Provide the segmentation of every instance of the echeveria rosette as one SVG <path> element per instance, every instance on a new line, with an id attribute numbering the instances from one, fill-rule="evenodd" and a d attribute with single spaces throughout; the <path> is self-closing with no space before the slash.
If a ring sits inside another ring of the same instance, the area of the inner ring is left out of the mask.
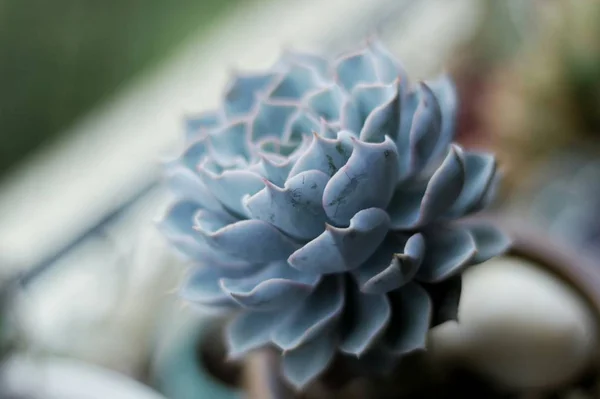
<path id="1" fill-rule="evenodd" d="M 479 263 L 506 250 L 508 242 L 493 226 L 455 223 L 457 219 L 484 208 L 492 196 L 497 179 L 495 159 L 489 154 L 465 152 L 451 143 L 457 103 L 453 85 L 446 75 L 432 82 L 410 84 L 402 69 L 378 41 L 371 41 L 359 51 L 342 56 L 332 63 L 317 56 L 288 53 L 267 73 L 234 77 L 226 92 L 222 109 L 189 120 L 185 152 L 167 167 L 169 184 L 178 198 L 160 224 L 172 243 L 195 264 L 182 288 L 182 296 L 193 303 L 225 310 L 241 310 L 226 332 L 232 358 L 272 343 L 283 351 L 283 374 L 299 388 L 320 374 L 338 351 L 383 365 L 397 357 L 425 347 L 426 335 L 432 324 L 455 316 L 460 292 L 460 271 L 467 266 Z"/>

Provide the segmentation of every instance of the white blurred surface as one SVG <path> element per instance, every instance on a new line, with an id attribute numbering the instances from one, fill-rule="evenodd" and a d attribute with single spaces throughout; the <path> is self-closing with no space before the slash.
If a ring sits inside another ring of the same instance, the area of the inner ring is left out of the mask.
<path id="1" fill-rule="evenodd" d="M 466 271 L 464 275 L 462 296 L 458 315 L 459 323 L 451 322 L 443 324 L 432 330 L 431 343 L 433 353 L 438 356 L 462 358 L 475 370 L 486 374 L 499 384 L 518 389 L 549 388 L 570 383 L 587 367 L 598 352 L 598 322 L 596 314 L 580 294 L 567 284 L 541 266 L 520 258 L 510 257 L 499 257 Z"/>
<path id="2" fill-rule="evenodd" d="M 165 399 L 164 397 L 138 382 L 116 372 L 74 360 L 53 358 L 49 359 L 40 359 L 24 357 L 17 357 L 11 359 L 3 365 L 0 381 L 4 393 L 27 397 L 33 399 L 147 399 Z"/>

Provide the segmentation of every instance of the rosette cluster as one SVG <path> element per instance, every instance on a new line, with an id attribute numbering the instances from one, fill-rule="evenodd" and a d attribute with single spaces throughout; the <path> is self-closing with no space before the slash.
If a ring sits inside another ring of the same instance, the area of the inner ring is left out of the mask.
<path id="1" fill-rule="evenodd" d="M 409 83 L 404 70 L 378 41 L 369 41 L 363 48 L 330 61 L 314 55 L 286 53 L 270 71 L 234 77 L 226 90 L 222 108 L 188 119 L 185 151 L 167 166 L 167 181 L 176 197 L 160 224 L 172 244 L 191 261 L 192 267 L 180 291 L 184 298 L 192 303 L 220 310 L 238 310 L 226 333 L 232 358 L 269 344 L 281 348 L 283 375 L 299 388 L 319 375 L 339 352 L 383 365 L 403 354 L 424 348 L 430 326 L 455 315 L 460 289 L 460 272 L 467 266 L 480 263 L 504 251 L 509 241 L 491 225 L 459 223 L 458 219 L 483 209 L 491 200 L 497 180 L 496 159 L 487 153 L 466 152 L 452 142 L 457 101 L 453 85 L 446 75 L 430 82 Z"/>

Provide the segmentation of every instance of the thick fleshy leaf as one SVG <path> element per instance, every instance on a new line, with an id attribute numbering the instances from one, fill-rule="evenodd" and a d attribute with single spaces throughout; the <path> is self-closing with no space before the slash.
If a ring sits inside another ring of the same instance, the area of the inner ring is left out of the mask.
<path id="1" fill-rule="evenodd" d="M 184 300 L 192 302 L 196 304 L 218 306 L 236 305 L 228 294 L 221 289 L 219 282 L 222 276 L 216 268 L 205 266 L 193 268 L 186 277 L 183 284 L 179 290 L 179 294 Z"/>
<path id="2" fill-rule="evenodd" d="M 212 194 L 200 179 L 198 175 L 189 169 L 177 164 L 173 164 L 165 170 L 165 180 L 167 185 L 173 194 L 178 198 L 191 201 L 197 203 L 199 207 L 216 212 L 224 212 L 223 206 Z"/>
<path id="3" fill-rule="evenodd" d="M 371 255 L 384 239 L 389 227 L 389 219 L 385 211 L 377 208 L 370 208 L 359 212 L 350 220 L 350 226 L 346 228 L 326 227 L 326 231 L 296 251 L 288 258 L 288 262 L 294 267 L 302 272 L 323 274 L 344 272 L 356 268 Z"/>
<path id="4" fill-rule="evenodd" d="M 466 227 L 474 239 L 477 250 L 477 252 L 471 260 L 471 264 L 477 264 L 486 261 L 507 251 L 511 245 L 511 238 L 502 231 L 493 225 L 486 223 L 470 223 L 464 227 Z"/>
<path id="5" fill-rule="evenodd" d="M 427 249 L 423 262 L 415 277 L 420 281 L 431 283 L 436 283 L 452 277 L 458 273 L 471 262 L 477 252 L 476 244 L 474 239 L 467 229 L 455 227 L 435 227 L 424 233 Z"/>
<path id="6" fill-rule="evenodd" d="M 391 308 L 386 295 L 377 295 L 365 294 L 354 288 L 349 290 L 346 307 L 350 309 L 348 317 L 342 328 L 342 339 L 339 347 L 341 351 L 351 355 L 360 356 L 372 347 L 375 343 L 383 334 L 389 323 L 391 316 Z"/>
<path id="7" fill-rule="evenodd" d="M 319 171 L 324 173 L 328 176 L 333 176 L 340 168 L 346 164 L 353 150 L 352 137 L 349 133 L 341 131 L 338 135 L 338 139 L 326 139 L 314 133 L 314 137 L 310 146 L 300 158 L 296 162 L 289 175 L 290 178 L 303 172 L 311 170 Z"/>
<path id="8" fill-rule="evenodd" d="M 295 51 L 290 51 L 288 50 L 282 55 L 280 63 L 284 65 L 284 66 L 297 64 L 309 67 L 313 69 L 316 73 L 322 77 L 325 77 L 329 75 L 329 65 L 328 60 L 320 56 L 312 54 L 303 53 Z"/>
<path id="9" fill-rule="evenodd" d="M 401 179 L 406 179 L 409 175 L 411 163 L 411 147 L 410 142 L 413 117 L 420 102 L 422 86 L 410 87 L 402 84 L 400 92 L 400 119 L 399 132 L 395 137 L 395 141 L 398 151 L 398 165 L 399 175 Z"/>
<path id="10" fill-rule="evenodd" d="M 400 98 L 398 91 L 398 83 L 394 82 L 390 86 L 386 86 L 386 90 L 388 87 L 392 90 L 387 90 L 380 102 L 376 107 L 371 110 L 365 120 L 360 133 L 360 139 L 364 141 L 377 143 L 384 141 L 386 135 L 394 140 L 399 130 L 400 114 L 398 111 Z"/>
<path id="11" fill-rule="evenodd" d="M 306 106 L 315 111 L 319 116 L 327 121 L 337 121 L 340 117 L 340 112 L 344 99 L 344 95 L 338 86 L 332 85 L 333 86 L 326 87 L 309 95 L 308 96 L 305 101 Z"/>
<path id="12" fill-rule="evenodd" d="M 440 136 L 441 124 L 441 112 L 440 107 L 435 96 L 429 87 L 425 84 L 421 83 L 420 97 L 419 102 L 413 117 L 410 135 L 411 172 L 416 173 L 421 170 L 427 165 L 434 153 Z"/>
<path id="13" fill-rule="evenodd" d="M 383 294 L 396 289 L 410 282 L 417 272 L 420 266 L 424 256 L 425 248 L 423 237 L 419 234 L 415 234 L 407 240 L 403 246 L 400 239 L 393 235 L 389 235 L 384 242 L 371 257 L 359 268 L 352 271 L 362 292 L 370 294 Z"/>
<path id="14" fill-rule="evenodd" d="M 221 288 L 227 293 L 238 303 L 245 308 L 254 310 L 265 311 L 288 307 L 289 308 L 309 295 L 321 279 L 320 276 L 299 272 L 291 267 L 283 260 L 270 263 L 253 275 L 242 278 L 223 278 L 220 282 Z"/>
<path id="15" fill-rule="evenodd" d="M 390 52 L 384 47 L 380 40 L 376 38 L 370 38 L 367 43 L 368 49 L 373 56 L 376 74 L 378 78 L 378 80 L 384 83 L 390 83 L 400 78 L 400 83 L 404 85 L 408 83 L 408 79 L 404 70 L 398 62 L 394 58 Z"/>
<path id="16" fill-rule="evenodd" d="M 270 73 L 260 74 L 242 76 L 236 76 L 229 84 L 225 92 L 224 105 L 225 114 L 230 118 L 244 115 L 252 110 L 256 102 L 257 95 L 266 89 L 276 76 L 276 74 Z"/>
<path id="17" fill-rule="evenodd" d="M 343 311 L 345 302 L 345 294 L 343 276 L 332 276 L 323 279 L 315 290 L 306 300 L 277 326 L 275 326 L 272 337 L 272 342 L 285 351 L 292 350 L 313 339 L 324 331 L 329 329 L 336 328 Z"/>
<path id="18" fill-rule="evenodd" d="M 321 79 L 313 68 L 297 64 L 290 67 L 290 68 L 285 74 L 281 75 L 269 94 L 269 97 L 273 99 L 300 100 L 309 91 L 319 86 Z"/>
<path id="19" fill-rule="evenodd" d="M 288 121 L 282 134 L 282 141 L 287 142 L 299 142 L 304 137 L 316 131 L 320 128 L 320 122 L 309 110 L 300 108 L 296 112 Z"/>
<path id="20" fill-rule="evenodd" d="M 222 123 L 221 116 L 220 112 L 212 111 L 214 112 L 208 112 L 202 113 L 198 115 L 188 116 L 185 121 L 185 132 L 186 142 L 190 142 L 203 136 L 207 130 L 210 130 L 217 127 L 218 125 Z"/>
<path id="21" fill-rule="evenodd" d="M 226 328 L 226 341 L 228 348 L 228 357 L 231 359 L 238 359 L 251 351 L 262 347 L 266 345 L 270 342 L 270 338 L 272 326 L 272 321 L 282 316 L 282 311 L 258 312 L 243 312 L 236 317 Z"/>
<path id="22" fill-rule="evenodd" d="M 465 166 L 465 182 L 461 193 L 447 214 L 451 217 L 459 217 L 468 214 L 482 202 L 484 197 L 493 181 L 496 171 L 496 161 L 492 154 L 467 152 L 464 154 Z"/>
<path id="23" fill-rule="evenodd" d="M 202 255 L 202 251 L 205 249 L 200 240 L 198 235 L 193 228 L 195 214 L 199 211 L 198 204 L 193 201 L 185 200 L 175 202 L 168 207 L 165 213 L 157 223 L 157 227 L 159 228 L 174 247 L 183 255 L 190 258 L 195 259 Z"/>
<path id="24" fill-rule="evenodd" d="M 337 82 L 347 91 L 351 92 L 356 85 L 360 83 L 373 83 L 377 82 L 377 77 L 374 64 L 372 58 L 364 50 L 356 53 L 350 54 L 340 59 L 335 67 L 336 77 Z"/>
<path id="25" fill-rule="evenodd" d="M 216 198 L 229 210 L 240 216 L 247 216 L 247 211 L 242 201 L 246 195 L 252 195 L 264 188 L 264 181 L 262 177 L 255 173 L 245 170 L 226 170 L 219 174 L 213 173 L 206 168 L 200 168 L 200 176 L 203 182 Z"/>
<path id="26" fill-rule="evenodd" d="M 222 127 L 211 132 L 208 136 L 211 152 L 211 156 L 219 161 L 219 163 L 226 165 L 231 164 L 235 164 L 235 159 L 240 158 L 246 161 L 250 158 L 249 129 L 248 125 L 246 121 L 238 121 Z"/>
<path id="27" fill-rule="evenodd" d="M 265 188 L 248 199 L 246 203 L 252 218 L 268 222 L 294 238 L 301 240 L 310 240 L 323 232 L 327 218 L 322 206 L 322 197 L 323 191 L 329 179 L 327 175 L 317 170 L 310 170 L 296 175 L 287 181 L 284 190 L 268 182 Z"/>
<path id="28" fill-rule="evenodd" d="M 464 162 L 462 151 L 458 146 L 453 146 L 446 158 L 430 179 L 424 192 L 418 185 L 414 188 L 405 189 L 401 185 L 391 200 L 388 210 L 393 228 L 399 230 L 411 230 L 424 225 L 438 218 L 451 207 L 460 194 L 464 184 L 465 175 Z"/>
<path id="29" fill-rule="evenodd" d="M 462 288 L 462 275 L 457 275 L 441 282 L 433 284 L 428 284 L 422 283 L 420 284 L 427 292 L 432 302 L 433 308 L 433 312 L 431 328 L 449 321 L 458 321 L 458 313 Z"/>
<path id="30" fill-rule="evenodd" d="M 272 183 L 278 186 L 283 186 L 285 182 L 294 163 L 288 159 L 281 157 L 283 159 L 276 159 L 280 158 L 274 154 L 264 155 L 266 154 L 260 154 L 260 161 L 250 166 L 248 169 L 259 174 Z"/>
<path id="31" fill-rule="evenodd" d="M 398 176 L 397 165 L 397 153 L 394 143 L 387 137 L 383 143 L 370 143 L 354 140 L 354 149 L 348 161 L 330 180 L 325 189 L 323 196 L 323 205 L 329 218 L 338 225 L 345 226 L 356 213 L 363 209 L 372 208 L 385 208 L 391 199 Z"/>
<path id="32" fill-rule="evenodd" d="M 203 136 L 192 142 L 185 148 L 182 155 L 179 158 L 180 163 L 191 170 L 196 172 L 199 166 L 204 158 L 208 153 L 209 149 L 208 136 Z"/>
<path id="33" fill-rule="evenodd" d="M 455 85 L 449 75 L 445 74 L 436 79 L 425 82 L 433 92 L 440 106 L 442 120 L 441 127 L 440 136 L 438 140 L 437 147 L 432 157 L 442 156 L 454 138 L 457 114 L 458 107 L 459 103 Z"/>
<path id="34" fill-rule="evenodd" d="M 284 131 L 286 126 L 289 122 L 290 118 L 295 114 L 298 108 L 298 105 L 280 101 L 276 102 L 270 101 L 268 102 L 261 102 L 257 108 L 251 127 L 251 140 L 255 142 L 266 137 L 273 137 L 278 138 L 282 137 Z"/>
<path id="35" fill-rule="evenodd" d="M 284 377 L 294 386 L 299 390 L 324 371 L 333 359 L 336 351 L 337 339 L 335 332 L 328 333 L 319 335 L 312 340 L 293 350 L 284 353 L 282 361 L 282 369 Z"/>
<path id="36" fill-rule="evenodd" d="M 432 306 L 431 301 L 426 291 L 417 284 L 411 282 L 400 289 L 390 294 L 390 299 L 392 304 L 393 314 L 386 336 L 386 340 L 390 351 L 397 355 L 403 355 L 418 350 L 425 350 L 427 334 L 429 330 L 432 313 Z"/>
<path id="37" fill-rule="evenodd" d="M 200 228 L 196 228 L 197 231 L 210 246 L 230 256 L 252 262 L 270 262 L 285 259 L 301 246 L 286 236 L 276 228 L 267 222 L 256 220 L 243 220 L 238 222 L 230 224 L 216 231 L 208 231 Z"/>

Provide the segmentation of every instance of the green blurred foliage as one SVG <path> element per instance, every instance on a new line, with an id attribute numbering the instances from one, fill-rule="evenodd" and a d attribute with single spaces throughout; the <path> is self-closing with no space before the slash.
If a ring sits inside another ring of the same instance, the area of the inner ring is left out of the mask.
<path id="1" fill-rule="evenodd" d="M 120 85 L 142 70 L 168 54 L 187 36 L 218 22 L 217 17 L 240 0 L 0 0 L 0 175 L 34 149 L 50 140 L 66 128 L 80 115 L 114 92 Z"/>

